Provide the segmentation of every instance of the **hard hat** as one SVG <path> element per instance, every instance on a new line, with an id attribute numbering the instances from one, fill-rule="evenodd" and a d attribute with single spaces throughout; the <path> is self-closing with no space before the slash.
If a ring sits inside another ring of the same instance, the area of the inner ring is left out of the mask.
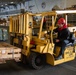
<path id="1" fill-rule="evenodd" d="M 58 24 L 66 24 L 65 19 L 64 18 L 60 18 L 57 23 Z"/>

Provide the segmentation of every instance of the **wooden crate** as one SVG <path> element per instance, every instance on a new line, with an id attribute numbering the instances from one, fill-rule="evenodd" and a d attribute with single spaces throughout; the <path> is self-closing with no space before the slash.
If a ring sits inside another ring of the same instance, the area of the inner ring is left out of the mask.
<path id="1" fill-rule="evenodd" d="M 16 61 L 20 59 L 21 57 L 21 49 L 17 47 L 11 45 L 7 43 L 1 42 L 0 43 L 0 59 L 2 63 L 2 61 L 5 62 L 3 61 L 8 60 L 15 59 Z"/>

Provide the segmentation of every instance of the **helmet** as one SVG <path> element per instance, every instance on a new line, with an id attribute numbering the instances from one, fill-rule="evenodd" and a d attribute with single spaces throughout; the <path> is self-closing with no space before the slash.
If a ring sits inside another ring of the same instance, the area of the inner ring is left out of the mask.
<path id="1" fill-rule="evenodd" d="M 58 24 L 66 24 L 66 22 L 64 18 L 60 18 L 57 23 Z"/>

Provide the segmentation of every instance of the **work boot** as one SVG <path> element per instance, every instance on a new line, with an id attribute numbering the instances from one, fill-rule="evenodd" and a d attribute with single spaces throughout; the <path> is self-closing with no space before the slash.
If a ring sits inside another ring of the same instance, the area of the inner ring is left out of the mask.
<path id="1" fill-rule="evenodd" d="M 62 59 L 62 55 L 61 55 L 56 58 L 55 59 L 57 60 Z"/>

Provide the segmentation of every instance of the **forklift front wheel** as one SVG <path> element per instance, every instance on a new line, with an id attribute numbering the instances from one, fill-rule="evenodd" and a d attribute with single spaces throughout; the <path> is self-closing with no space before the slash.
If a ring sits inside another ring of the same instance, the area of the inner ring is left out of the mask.
<path id="1" fill-rule="evenodd" d="M 29 64 L 35 69 L 41 69 L 44 65 L 46 60 L 45 59 L 45 55 L 37 53 L 31 53 L 29 57 Z"/>

